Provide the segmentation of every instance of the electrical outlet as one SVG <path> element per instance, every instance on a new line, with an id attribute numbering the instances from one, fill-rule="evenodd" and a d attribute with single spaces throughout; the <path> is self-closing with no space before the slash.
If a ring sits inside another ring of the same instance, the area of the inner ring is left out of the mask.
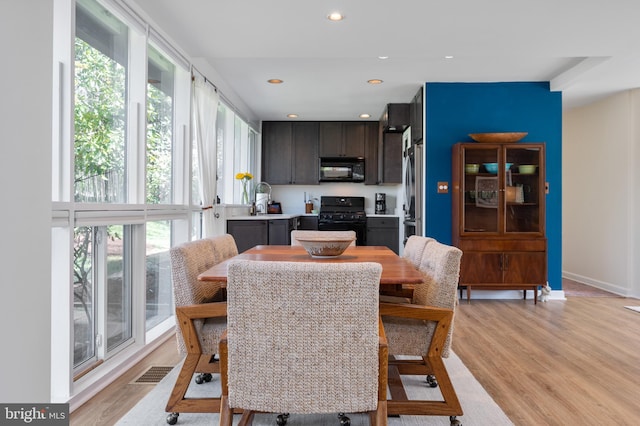
<path id="1" fill-rule="evenodd" d="M 439 182 L 438 181 L 437 186 L 438 184 L 437 193 L 448 193 L 449 191 L 449 187 L 448 182 Z"/>

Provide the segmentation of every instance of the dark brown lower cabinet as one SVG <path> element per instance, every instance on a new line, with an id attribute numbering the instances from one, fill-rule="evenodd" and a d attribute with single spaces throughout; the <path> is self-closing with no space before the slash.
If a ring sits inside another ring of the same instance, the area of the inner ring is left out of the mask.
<path id="1" fill-rule="evenodd" d="M 534 291 L 534 297 L 537 296 L 537 287 L 546 284 L 547 266 L 546 240 L 542 239 L 535 240 L 503 241 L 492 247 L 487 247 L 488 241 L 468 242 L 465 250 L 465 242 L 461 243 L 463 254 L 460 273 L 460 287 L 467 289 L 467 299 L 469 302 L 472 289 L 487 290 L 505 290 L 509 289 Z M 478 251 L 480 247 L 486 247 L 486 250 Z"/>
<path id="2" fill-rule="evenodd" d="M 385 246 L 391 249 L 397 254 L 399 253 L 399 219 L 396 217 L 367 217 L 367 224 L 366 245 L 371 246 Z"/>
<path id="3" fill-rule="evenodd" d="M 290 234 L 296 220 L 296 218 L 288 219 L 266 219 L 234 220 L 227 220 L 227 233 L 231 234 L 234 238 L 239 252 L 243 252 L 257 245 L 290 245 Z"/>

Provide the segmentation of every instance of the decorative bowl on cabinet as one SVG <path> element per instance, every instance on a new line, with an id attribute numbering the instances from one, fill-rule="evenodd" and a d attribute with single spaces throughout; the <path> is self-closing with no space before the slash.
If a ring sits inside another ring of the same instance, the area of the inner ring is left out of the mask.
<path id="1" fill-rule="evenodd" d="M 489 173 L 493 174 L 497 174 L 498 170 L 498 163 L 483 163 L 485 170 Z M 512 163 L 505 163 L 505 171 L 509 171 L 512 165 Z"/>
<path id="2" fill-rule="evenodd" d="M 526 132 L 496 132 L 492 133 L 472 133 L 468 135 L 476 142 L 493 143 L 510 143 L 517 142 L 524 138 L 528 133 Z"/>

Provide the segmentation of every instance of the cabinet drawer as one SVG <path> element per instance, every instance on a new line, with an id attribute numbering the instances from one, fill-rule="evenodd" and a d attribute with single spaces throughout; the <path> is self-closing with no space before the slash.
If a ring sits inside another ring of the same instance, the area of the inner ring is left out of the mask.
<path id="1" fill-rule="evenodd" d="M 377 228 L 393 228 L 398 227 L 398 222 L 399 224 L 398 218 L 376 218 L 368 217 L 367 222 L 368 227 Z"/>
<path id="2" fill-rule="evenodd" d="M 541 252 L 546 251 L 546 238 L 528 239 L 479 239 L 461 238 L 455 245 L 460 248 L 463 252 L 470 251 L 496 252 L 515 251 L 522 251 Z"/>

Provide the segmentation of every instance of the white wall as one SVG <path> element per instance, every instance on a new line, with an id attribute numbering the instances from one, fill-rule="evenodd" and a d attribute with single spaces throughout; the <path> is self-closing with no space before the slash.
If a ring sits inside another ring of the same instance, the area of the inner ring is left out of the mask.
<path id="1" fill-rule="evenodd" d="M 28 1 L 20 0 L 5 0 L 0 7 L 0 49 L 3 61 L 0 82 L 2 97 L 0 104 L 0 166 L 1 198 L 0 217 L 2 225 L 2 236 L 0 240 L 0 299 L 2 303 L 1 339 L 3 346 L 0 367 L 0 400 L 4 403 L 50 403 L 51 291 L 51 182 L 52 41 L 53 3 L 49 0 Z"/>
<path id="2" fill-rule="evenodd" d="M 637 215 L 640 209 L 637 193 L 640 184 L 636 170 L 638 162 L 638 126 L 640 118 L 637 113 L 640 105 L 640 91 L 626 91 L 590 105 L 565 112 L 563 124 L 563 276 L 623 295 L 639 297 L 640 293 L 637 259 L 640 248 L 639 226 L 640 219 Z"/>

